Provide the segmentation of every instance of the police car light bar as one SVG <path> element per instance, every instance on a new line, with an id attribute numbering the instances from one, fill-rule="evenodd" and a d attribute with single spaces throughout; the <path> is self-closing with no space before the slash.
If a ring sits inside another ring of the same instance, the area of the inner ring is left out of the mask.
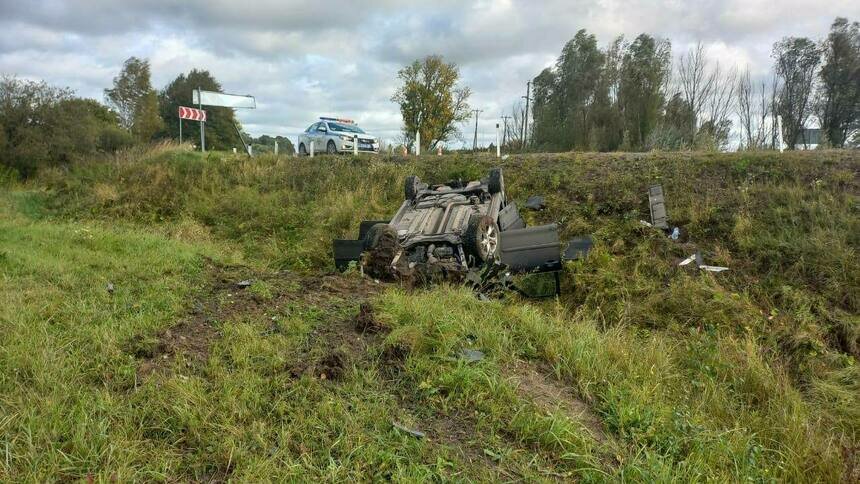
<path id="1" fill-rule="evenodd" d="M 321 120 L 338 122 L 346 124 L 355 124 L 354 120 L 348 119 L 337 118 L 327 117 L 320 117 L 319 119 Z"/>

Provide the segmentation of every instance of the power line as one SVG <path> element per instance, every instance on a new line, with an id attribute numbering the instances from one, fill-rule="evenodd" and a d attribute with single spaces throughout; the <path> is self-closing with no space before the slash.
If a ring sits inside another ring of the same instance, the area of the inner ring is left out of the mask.
<path id="1" fill-rule="evenodd" d="M 521 136 L 521 149 L 525 149 L 527 128 L 528 122 L 528 116 L 530 96 L 530 81 L 528 81 L 526 95 L 521 97 L 526 100 L 526 104 L 525 111 L 523 117 L 522 129 Z"/>
<path id="2" fill-rule="evenodd" d="M 511 116 L 509 116 L 505 115 L 501 117 L 503 121 L 504 125 L 504 129 L 502 139 L 501 146 L 505 146 L 508 130 L 508 119 L 511 119 Z"/>
<path id="3" fill-rule="evenodd" d="M 474 113 L 475 117 L 475 127 L 473 145 L 473 152 L 475 152 L 477 148 L 477 141 L 478 121 L 479 113 L 484 111 L 483 110 L 475 109 L 471 111 Z"/>

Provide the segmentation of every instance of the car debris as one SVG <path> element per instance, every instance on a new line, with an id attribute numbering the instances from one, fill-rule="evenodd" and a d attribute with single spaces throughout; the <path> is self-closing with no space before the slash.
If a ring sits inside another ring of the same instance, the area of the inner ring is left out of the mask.
<path id="1" fill-rule="evenodd" d="M 685 266 L 695 262 L 697 268 L 707 271 L 712 272 L 721 272 L 729 270 L 728 267 L 708 265 L 704 264 L 703 258 L 700 252 L 696 252 L 696 253 L 681 261 L 678 265 L 681 266 Z"/>
<path id="2" fill-rule="evenodd" d="M 333 241 L 333 250 L 336 267 L 343 271 L 353 262 L 359 263 L 363 273 L 375 278 L 392 278 L 421 283 L 442 280 L 461 282 L 468 281 L 482 286 L 491 278 L 508 277 L 512 274 L 536 272 L 560 272 L 565 258 L 581 258 L 591 246 L 591 238 L 577 239 L 563 251 L 556 224 L 527 227 L 514 202 L 507 200 L 502 169 L 494 168 L 481 180 L 469 181 L 455 180 L 440 184 L 423 183 L 417 176 L 406 177 L 404 185 L 404 202 L 390 220 L 361 222 L 358 239 L 338 239 Z M 558 294 L 558 276 L 556 282 Z"/>
<path id="3" fill-rule="evenodd" d="M 665 198 L 662 185 L 651 185 L 648 189 L 648 196 L 651 219 L 651 223 L 640 219 L 640 223 L 645 226 L 657 228 L 663 231 L 671 240 L 678 241 L 681 237 L 681 229 L 678 227 L 670 227 L 668 220 L 668 216 L 665 204 Z"/>
<path id="4" fill-rule="evenodd" d="M 485 355 L 482 351 L 468 348 L 463 348 L 459 353 L 459 358 L 467 363 L 474 363 L 480 361 L 484 359 Z"/>
<path id="5" fill-rule="evenodd" d="M 392 426 L 396 429 L 417 438 L 422 439 L 426 437 L 425 433 L 415 429 L 412 429 L 406 426 L 395 421 L 392 421 Z"/>
<path id="6" fill-rule="evenodd" d="M 545 201 L 544 197 L 537 195 L 533 195 L 528 197 L 527 201 L 525 202 L 524 207 L 532 210 L 539 211 L 545 209 Z"/>

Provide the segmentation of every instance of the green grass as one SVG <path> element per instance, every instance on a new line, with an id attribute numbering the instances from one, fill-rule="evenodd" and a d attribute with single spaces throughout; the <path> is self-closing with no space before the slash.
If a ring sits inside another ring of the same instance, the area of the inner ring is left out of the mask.
<path id="1" fill-rule="evenodd" d="M 206 156 L 162 146 L 72 167 L 68 172 L 48 171 L 23 185 L 0 182 L 0 394 L 0 478 L 7 480 L 313 480 L 417 480 L 850 481 L 858 478 L 860 443 L 860 263 L 860 156 L 851 152 L 704 154 L 570 154 L 514 156 L 503 162 L 509 196 L 520 202 L 533 193 L 547 196 L 548 209 L 524 214 L 530 223 L 559 222 L 563 237 L 592 233 L 597 243 L 587 260 L 568 264 L 563 274 L 564 296 L 551 302 L 525 301 L 513 296 L 484 303 L 461 288 L 443 287 L 410 292 L 361 280 L 357 274 L 331 277 L 330 239 L 355 235 L 360 220 L 385 218 L 400 204 L 403 176 L 414 173 L 428 180 L 481 177 L 497 160 L 484 157 L 360 158 L 247 158 L 215 153 Z M 657 180 L 665 187 L 670 218 L 690 239 L 678 244 L 638 223 L 647 217 L 646 187 Z M 370 301 L 384 330 L 378 334 L 356 334 L 351 322 L 364 300 Z M 732 268 L 719 275 L 677 268 L 677 263 L 698 249 L 709 263 Z M 171 346 L 191 322 L 208 336 L 200 345 Z M 464 348 L 480 349 L 486 358 L 469 364 L 456 356 Z M 395 428 L 394 422 L 426 432 L 422 440 Z M 233 283 L 253 279 L 247 290 Z"/>

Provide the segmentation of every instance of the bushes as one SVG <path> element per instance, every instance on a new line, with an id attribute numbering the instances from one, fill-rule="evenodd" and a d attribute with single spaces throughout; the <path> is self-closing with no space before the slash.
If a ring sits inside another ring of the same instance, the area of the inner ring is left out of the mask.
<path id="1" fill-rule="evenodd" d="M 118 127 L 118 120 L 115 114 L 94 100 L 75 98 L 70 91 L 51 87 L 46 84 L 6 77 L 0 80 L 0 164 L 13 169 L 23 176 L 30 176 L 39 168 L 68 164 L 85 157 L 90 157 L 100 152 L 112 152 L 130 145 L 130 136 Z"/>

